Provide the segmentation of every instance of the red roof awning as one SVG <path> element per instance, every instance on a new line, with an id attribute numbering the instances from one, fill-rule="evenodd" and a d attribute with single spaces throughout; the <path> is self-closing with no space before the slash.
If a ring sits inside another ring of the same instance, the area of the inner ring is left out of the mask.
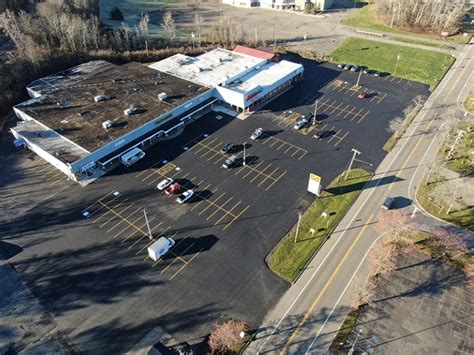
<path id="1" fill-rule="evenodd" d="M 276 55 L 273 53 L 266 52 L 259 50 L 243 46 L 237 45 L 234 49 L 233 51 L 244 54 L 256 57 L 261 59 L 265 59 L 270 61 L 275 58 Z"/>

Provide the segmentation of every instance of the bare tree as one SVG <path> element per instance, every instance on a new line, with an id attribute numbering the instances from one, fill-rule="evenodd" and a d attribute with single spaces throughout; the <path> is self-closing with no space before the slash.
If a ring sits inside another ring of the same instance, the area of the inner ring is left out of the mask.
<path id="1" fill-rule="evenodd" d="M 235 352 L 239 350 L 244 340 L 240 336 L 241 332 L 248 333 L 248 326 L 242 321 L 231 320 L 221 324 L 215 324 L 210 336 L 208 343 L 210 348 L 213 353 L 220 353 Z"/>
<path id="2" fill-rule="evenodd" d="M 396 117 L 390 121 L 389 122 L 389 127 L 386 129 L 390 132 L 393 133 L 398 137 L 402 128 L 403 128 L 404 124 L 404 118 L 397 116 L 399 117 Z"/>
<path id="3" fill-rule="evenodd" d="M 443 255 L 451 258 L 456 258 L 465 254 L 468 252 L 467 244 L 463 239 L 461 235 L 454 231 L 446 228 L 442 228 L 432 233 L 429 239 L 430 243 Z"/>
<path id="4" fill-rule="evenodd" d="M 389 274 L 396 270 L 396 266 L 395 259 L 397 254 L 396 249 L 396 245 L 390 242 L 377 242 L 374 246 L 368 256 L 369 274 L 373 277 L 377 277 L 382 275 Z"/>
<path id="5" fill-rule="evenodd" d="M 138 26 L 142 38 L 143 38 L 145 45 L 145 49 L 148 54 L 148 43 L 149 33 L 149 29 L 148 24 L 149 26 L 149 15 L 147 14 L 143 15 L 142 16 Z"/>
<path id="6" fill-rule="evenodd" d="M 379 233 L 385 233 L 388 238 L 392 242 L 403 244 L 411 243 L 405 239 L 404 235 L 411 231 L 416 230 L 417 226 L 408 213 L 404 211 L 396 209 L 397 210 L 387 210 L 379 212 L 377 216 L 377 223 L 375 227 Z"/>
<path id="7" fill-rule="evenodd" d="M 176 28 L 174 20 L 172 15 L 171 12 L 166 12 L 164 16 L 163 17 L 162 25 L 163 27 L 169 35 L 170 39 L 170 42 L 173 42 L 176 36 Z"/>

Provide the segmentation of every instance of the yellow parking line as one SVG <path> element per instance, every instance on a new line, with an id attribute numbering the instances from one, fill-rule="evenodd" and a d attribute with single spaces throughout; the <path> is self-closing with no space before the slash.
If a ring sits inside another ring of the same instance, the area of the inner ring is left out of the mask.
<path id="1" fill-rule="evenodd" d="M 367 111 L 364 116 L 363 116 L 356 122 L 359 123 L 371 112 L 369 111 Z"/>
<path id="2" fill-rule="evenodd" d="M 113 238 L 114 239 L 120 235 L 131 227 L 133 226 L 131 225 L 127 225 L 127 226 L 111 238 Z M 145 216 L 141 215 L 140 216 L 136 218 L 133 222 L 134 224 L 140 220 L 141 218 L 145 218 L 143 217 Z M 125 219 L 124 221 L 126 221 Z"/>
<path id="3" fill-rule="evenodd" d="M 102 228 L 107 224 L 113 219 L 117 216 L 113 216 L 110 218 L 105 222 L 100 225 L 101 229 Z M 115 209 L 119 207 L 122 203 L 126 202 L 126 198 L 125 200 L 120 201 L 117 205 L 113 207 Z M 122 213 L 123 213 L 123 211 L 119 212 Z"/>
<path id="4" fill-rule="evenodd" d="M 358 112 L 353 115 L 352 114 L 351 121 L 352 121 L 358 117 L 361 113 L 361 112 L 365 111 L 362 109 L 361 108 Z"/>
<path id="5" fill-rule="evenodd" d="M 258 187 L 260 187 L 268 178 L 272 178 L 270 179 L 275 180 L 275 177 L 274 179 L 273 175 L 278 169 L 278 167 L 277 167 L 269 174 L 265 174 L 265 179 L 260 182 L 257 186 Z"/>
<path id="6" fill-rule="evenodd" d="M 215 225 L 219 224 L 223 219 L 229 215 L 233 217 L 236 217 L 230 212 L 233 210 L 239 205 L 240 205 L 241 201 L 240 201 L 235 204 L 237 205 L 235 205 L 228 211 L 224 210 L 225 214 L 216 222 L 213 224 Z"/>
<path id="7" fill-rule="evenodd" d="M 139 227 L 135 227 L 136 230 L 134 231 L 124 239 L 120 242 L 122 244 L 132 237 L 135 236 L 136 231 L 141 232 L 141 228 L 145 228 L 147 225 L 145 220 L 142 225 Z M 149 219 L 149 223 L 150 223 L 156 219 L 154 216 Z M 158 226 L 162 224 L 162 222 L 161 221 L 158 225 Z M 147 234 L 148 236 L 148 233 Z"/>
<path id="8" fill-rule="evenodd" d="M 207 199 L 205 199 L 201 197 L 203 199 L 200 201 L 191 208 L 191 211 L 197 208 L 200 204 L 206 200 Z M 202 189 L 202 191 L 204 191 L 212 185 L 208 184 L 205 188 Z M 217 192 L 217 189 L 216 190 Z"/>
<path id="9" fill-rule="evenodd" d="M 82 213 L 86 211 L 90 208 L 110 195 L 116 191 L 114 190 L 105 195 L 101 198 L 90 205 L 83 210 L 82 209 Z"/>
<path id="10" fill-rule="evenodd" d="M 153 239 L 138 251 L 135 255 L 139 255 L 142 251 L 146 249 L 152 244 L 156 241 L 154 237 L 153 238 Z M 165 236 L 167 231 L 172 227 L 168 227 L 159 235 L 161 236 Z M 173 238 L 177 233 L 177 232 L 170 237 Z M 156 262 L 157 263 L 160 261 Z"/>
<path id="11" fill-rule="evenodd" d="M 144 234 L 146 234 L 146 235 L 148 234 L 141 229 L 137 227 L 128 220 L 126 218 L 127 223 L 132 225 L 138 230 Z M 112 213 L 113 213 L 120 217 L 124 218 L 125 219 L 124 217 L 120 216 L 120 214 L 112 210 L 111 209 Z M 102 205 L 108 209 L 110 209 L 109 207 L 101 202 L 100 202 Z"/>
<path id="12" fill-rule="evenodd" d="M 277 182 L 285 175 L 287 171 L 285 170 L 282 174 L 271 183 L 266 189 L 267 192 L 276 182 Z"/>
<path id="13" fill-rule="evenodd" d="M 174 254 L 171 250 L 170 253 L 176 258 L 171 262 L 162 270 L 161 270 L 160 274 L 162 274 L 178 260 L 184 263 L 184 265 L 187 265 L 187 263 L 181 256 L 185 254 L 190 248 L 196 244 L 194 242 L 188 246 L 180 255 Z"/>
<path id="14" fill-rule="evenodd" d="M 334 145 L 336 146 L 344 140 L 345 138 L 349 133 L 350 132 L 346 132 L 346 134 L 341 137 L 338 137 L 339 141 Z"/>
<path id="15" fill-rule="evenodd" d="M 251 183 L 261 175 L 268 176 L 266 177 L 271 177 L 272 173 L 271 172 L 269 176 L 267 173 L 264 173 L 266 169 L 270 167 L 271 166 L 273 165 L 271 164 L 270 164 L 266 166 L 263 170 L 257 171 L 257 173 L 250 182 Z M 277 167 L 276 169 L 278 169 Z"/>
<path id="16" fill-rule="evenodd" d="M 120 222 L 109 228 L 106 232 L 109 233 L 114 229 L 120 225 L 120 224 L 124 222 L 123 218 Z M 135 211 L 130 214 L 126 216 L 127 219 L 131 217 L 132 216 L 137 213 L 137 212 L 142 210 L 142 207 L 138 207 Z"/>
<path id="17" fill-rule="evenodd" d="M 199 251 L 185 264 L 174 274 L 172 276 L 169 280 L 170 281 L 176 276 L 180 273 L 200 254 L 204 249 L 202 249 Z"/>
<path id="18" fill-rule="evenodd" d="M 250 206 L 248 205 L 245 209 L 240 212 L 237 216 L 235 216 L 233 220 L 226 225 L 223 229 L 223 231 L 225 230 L 239 218 Z"/>
<path id="19" fill-rule="evenodd" d="M 130 249 L 135 246 L 138 242 L 140 242 L 143 238 L 148 237 L 148 234 L 145 234 L 143 235 L 127 248 Z M 154 226 L 150 231 L 151 235 L 162 223 L 161 221 L 160 223 Z M 154 238 L 153 237 L 150 239 L 154 241 Z"/>
<path id="20" fill-rule="evenodd" d="M 211 208 L 211 205 L 215 206 L 215 202 L 219 200 L 219 199 L 225 195 L 225 193 L 223 193 L 213 201 L 211 203 L 211 200 L 205 200 L 209 203 L 207 207 L 203 209 L 200 213 L 197 214 L 200 215 L 206 211 L 210 206 Z"/>
<path id="21" fill-rule="evenodd" d="M 242 169 L 241 169 L 235 174 L 236 176 L 238 172 L 239 174 L 241 170 L 249 169 L 248 170 L 248 172 L 243 176 L 240 178 L 244 179 L 251 173 L 255 171 L 259 172 L 258 171 L 257 169 L 262 163 L 263 165 L 263 161 L 261 161 L 255 167 L 251 167 L 253 166 L 247 164 L 244 166 L 242 166 Z"/>
<path id="22" fill-rule="evenodd" d="M 333 135 L 331 137 L 328 141 L 329 144 L 334 138 L 338 137 L 338 135 L 342 130 L 343 129 L 339 129 L 339 131 L 338 131 Z"/>
<path id="23" fill-rule="evenodd" d="M 208 220 L 208 221 L 220 210 L 216 209 L 210 216 L 208 216 L 206 220 Z M 231 196 L 227 201 L 222 204 L 221 203 L 221 207 L 223 207 L 235 197 Z"/>
<path id="24" fill-rule="evenodd" d="M 344 117 L 342 118 L 346 119 L 349 115 L 353 114 L 352 113 L 356 108 L 357 107 L 353 107 L 352 110 L 348 111 Z"/>

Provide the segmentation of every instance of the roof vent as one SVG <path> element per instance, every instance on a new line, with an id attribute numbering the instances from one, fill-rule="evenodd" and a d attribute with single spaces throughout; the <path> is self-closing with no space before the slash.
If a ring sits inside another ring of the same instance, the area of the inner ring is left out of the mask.
<path id="1" fill-rule="evenodd" d="M 110 95 L 96 95 L 98 96 L 94 96 L 94 101 L 97 102 L 107 101 L 110 100 L 114 98 L 114 96 Z"/>
<path id="2" fill-rule="evenodd" d="M 107 130 L 108 129 L 112 128 L 113 124 L 111 120 L 107 120 L 107 121 L 102 122 L 102 127 Z"/>
<path id="3" fill-rule="evenodd" d="M 168 96 L 167 95 L 165 92 L 163 92 L 159 94 L 158 97 L 160 101 L 162 101 L 166 100 Z"/>

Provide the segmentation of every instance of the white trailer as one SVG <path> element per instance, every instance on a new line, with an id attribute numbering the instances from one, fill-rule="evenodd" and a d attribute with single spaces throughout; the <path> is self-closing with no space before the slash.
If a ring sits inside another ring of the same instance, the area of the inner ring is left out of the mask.
<path id="1" fill-rule="evenodd" d="M 156 262 L 171 249 L 175 243 L 176 242 L 172 239 L 167 237 L 160 237 L 159 239 L 150 246 L 148 248 L 148 254 L 151 259 Z"/>

